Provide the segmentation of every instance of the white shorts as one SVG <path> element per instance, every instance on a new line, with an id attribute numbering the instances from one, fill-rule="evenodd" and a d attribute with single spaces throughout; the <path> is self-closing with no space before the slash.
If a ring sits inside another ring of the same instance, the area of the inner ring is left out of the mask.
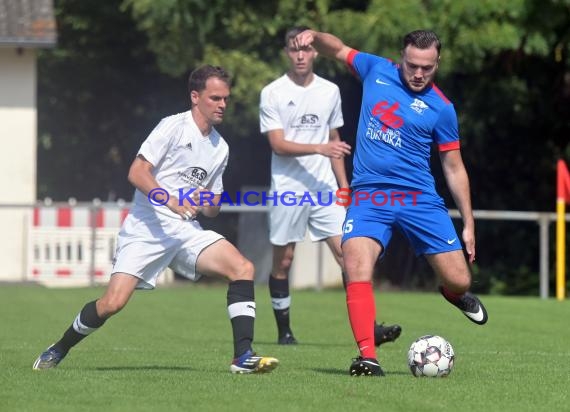
<path id="1" fill-rule="evenodd" d="M 270 242 L 274 245 L 283 246 L 288 244 L 303 241 L 308 227 L 311 240 L 318 241 L 342 234 L 342 227 L 346 212 L 344 207 L 333 202 L 331 205 L 317 205 L 304 204 L 301 206 L 289 206 L 279 203 L 276 205 L 270 205 L 269 216 Z"/>
<path id="2" fill-rule="evenodd" d="M 215 232 L 202 229 L 198 221 L 186 221 L 158 215 L 152 209 L 146 210 L 138 209 L 128 215 L 125 220 L 118 236 L 116 253 L 113 262 L 112 274 L 117 273 L 125 273 L 140 278 L 137 289 L 153 289 L 156 285 L 157 278 L 168 266 L 178 274 L 193 280 L 197 280 L 202 276 L 196 272 L 196 262 L 199 255 L 204 248 L 225 237 Z"/>

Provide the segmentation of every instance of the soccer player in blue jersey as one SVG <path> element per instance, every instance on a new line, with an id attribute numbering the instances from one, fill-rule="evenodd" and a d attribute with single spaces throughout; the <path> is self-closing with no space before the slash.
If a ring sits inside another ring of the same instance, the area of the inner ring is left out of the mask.
<path id="1" fill-rule="evenodd" d="M 372 286 L 373 268 L 378 257 L 382 255 L 390 240 L 393 228 L 398 227 L 410 241 L 418 255 L 424 255 L 441 281 L 440 291 L 446 299 L 457 307 L 474 323 L 481 325 L 487 323 L 487 312 L 478 298 L 469 292 L 471 276 L 462 248 L 462 239 L 470 264 L 475 260 L 475 235 L 468 176 L 461 157 L 457 117 L 453 106 L 433 82 L 439 64 L 441 43 L 433 31 L 419 30 L 408 33 L 404 38 L 400 64 L 353 49 L 332 34 L 307 30 L 296 36 L 294 45 L 299 48 L 312 46 L 322 55 L 346 63 L 362 82 L 363 92 L 355 149 L 351 201 L 344 224 L 342 249 L 348 280 L 346 295 L 349 319 L 360 354 L 350 365 L 349 374 L 356 376 L 363 375 L 384 376 L 377 359 L 374 338 L 375 305 Z M 436 143 L 446 181 L 463 221 L 462 237 L 459 239 L 442 198 L 437 194 L 430 166 L 431 145 Z"/>

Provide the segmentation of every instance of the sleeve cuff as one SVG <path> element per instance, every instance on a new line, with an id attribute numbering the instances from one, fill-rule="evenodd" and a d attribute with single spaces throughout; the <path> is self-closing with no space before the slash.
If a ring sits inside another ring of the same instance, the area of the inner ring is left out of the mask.
<path id="1" fill-rule="evenodd" d="M 441 152 L 455 150 L 459 150 L 460 148 L 460 144 L 459 140 L 455 141 L 441 144 L 438 145 L 438 150 Z"/>

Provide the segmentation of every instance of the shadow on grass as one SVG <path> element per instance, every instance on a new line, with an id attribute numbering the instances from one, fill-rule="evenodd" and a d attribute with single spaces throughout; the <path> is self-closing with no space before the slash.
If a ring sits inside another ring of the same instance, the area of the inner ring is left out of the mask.
<path id="1" fill-rule="evenodd" d="M 86 369 L 100 371 L 142 371 L 146 370 L 169 371 L 192 371 L 196 369 L 190 367 L 172 366 L 149 365 L 147 366 L 120 366 L 106 367 L 84 368 Z"/>
<path id="2" fill-rule="evenodd" d="M 318 342 L 308 342 L 304 341 L 297 343 L 299 344 L 285 345 L 279 344 L 275 341 L 254 340 L 254 344 L 260 344 L 279 347 L 288 347 L 305 346 L 326 347 L 330 347 L 345 348 L 351 346 L 351 344 L 345 343 Z"/>
<path id="3" fill-rule="evenodd" d="M 348 376 L 350 377 L 348 373 L 348 369 L 328 368 L 310 368 L 309 370 L 315 371 L 315 372 L 323 374 L 336 375 L 343 375 Z M 397 371 L 384 371 L 386 375 L 386 376 L 395 375 L 410 375 L 410 373 L 409 372 Z"/>

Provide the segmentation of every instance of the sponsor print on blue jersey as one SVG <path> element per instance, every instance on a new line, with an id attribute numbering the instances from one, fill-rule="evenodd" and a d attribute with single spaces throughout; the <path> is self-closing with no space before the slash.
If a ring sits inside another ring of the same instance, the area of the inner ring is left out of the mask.
<path id="1" fill-rule="evenodd" d="M 396 185 L 430 192 L 435 191 L 433 178 L 430 171 L 430 161 L 431 147 L 435 142 L 442 151 L 459 148 L 458 142 L 459 138 L 457 119 L 454 107 L 435 85 L 429 87 L 419 93 L 412 92 L 401 80 L 398 65 L 384 58 L 356 51 L 348 56 L 348 63 L 363 82 L 363 96 L 357 134 L 357 141 L 354 159 L 353 186 L 357 187 L 366 184 L 383 184 Z"/>

